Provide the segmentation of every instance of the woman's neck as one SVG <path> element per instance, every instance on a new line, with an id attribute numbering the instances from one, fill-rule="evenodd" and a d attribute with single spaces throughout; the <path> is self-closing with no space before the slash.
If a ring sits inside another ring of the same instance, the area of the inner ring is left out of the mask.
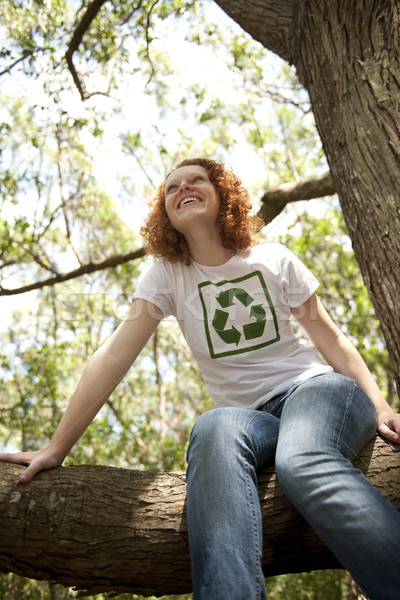
<path id="1" fill-rule="evenodd" d="M 187 240 L 191 257 L 196 263 L 206 266 L 218 266 L 224 264 L 237 253 L 234 250 L 223 247 L 219 239 L 217 240 L 210 240 L 209 238 L 203 243 L 199 242 L 195 243 L 193 241 Z"/>

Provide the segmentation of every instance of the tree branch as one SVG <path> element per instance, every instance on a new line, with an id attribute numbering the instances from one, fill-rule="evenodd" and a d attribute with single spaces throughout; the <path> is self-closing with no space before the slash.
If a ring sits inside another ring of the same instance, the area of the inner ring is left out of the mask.
<path id="1" fill-rule="evenodd" d="M 290 183 L 284 184 L 273 190 L 266 192 L 261 199 L 262 205 L 259 211 L 258 216 L 267 224 L 271 222 L 283 209 L 288 203 L 293 202 L 312 199 L 335 194 L 336 191 L 331 174 L 329 171 L 321 175 L 303 182 Z"/>
<path id="2" fill-rule="evenodd" d="M 294 13 L 296 2 L 295 0 L 281 0 L 278 2 L 275 0 L 247 0 L 245 10 L 243 6 L 243 0 L 215 0 L 216 3 L 233 19 L 256 40 L 262 43 L 265 47 L 274 52 L 291 64 L 293 63 L 292 50 L 291 46 L 293 37 L 292 32 Z"/>
<path id="3" fill-rule="evenodd" d="M 29 578 L 50 580 L 85 591 L 83 595 L 110 592 L 123 592 L 157 596 L 188 593 L 191 589 L 190 561 L 187 538 L 185 476 L 183 472 L 149 472 L 98 466 L 72 466 L 40 472 L 28 485 L 18 483 L 18 476 L 24 468 L 20 465 L 0 463 L 0 572 L 13 572 Z M 337 560 L 290 503 L 282 491 L 273 468 L 262 469 L 259 475 L 259 491 L 264 529 L 263 567 L 267 576 L 279 574 L 340 567 Z M 377 437 L 364 448 L 355 462 L 375 487 L 386 496 L 396 509 L 400 510 L 400 447 Z"/>
<path id="4" fill-rule="evenodd" d="M 45 280 L 40 281 L 17 288 L 9 289 L 0 286 L 0 296 L 7 296 L 20 294 L 42 288 L 49 285 L 52 285 L 79 277 L 85 274 L 89 274 L 103 269 L 112 268 L 130 261 L 143 257 L 145 253 L 144 247 L 139 249 L 125 254 L 121 254 L 113 256 L 101 261 L 88 263 L 76 269 L 63 274 L 58 274 Z"/>
<path id="5" fill-rule="evenodd" d="M 75 84 L 80 94 L 82 101 L 83 101 L 89 97 L 79 76 L 76 70 L 72 59 L 73 55 L 82 41 L 84 35 L 99 12 L 103 5 L 108 0 L 92 0 L 74 32 L 65 56 L 67 63 Z"/>
<path id="6" fill-rule="evenodd" d="M 160 0 L 154 0 L 147 15 L 146 30 L 145 29 L 146 47 L 146 55 L 150 65 L 150 76 L 146 85 L 148 85 L 153 78 L 155 71 L 154 65 L 152 59 L 150 55 L 150 47 L 151 41 L 149 32 L 151 23 L 151 14 L 153 10 Z"/>

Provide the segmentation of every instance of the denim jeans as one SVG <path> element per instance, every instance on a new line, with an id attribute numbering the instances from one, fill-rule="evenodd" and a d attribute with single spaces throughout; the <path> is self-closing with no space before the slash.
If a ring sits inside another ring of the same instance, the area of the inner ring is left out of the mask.
<path id="1" fill-rule="evenodd" d="M 202 414 L 193 427 L 188 452 L 187 487 L 187 508 L 194 600 L 265 600 L 265 583 L 261 565 L 262 545 L 262 520 L 257 485 L 257 468 L 275 463 L 278 478 L 287 496 L 351 574 L 371 600 L 400 600 L 400 515 L 351 462 L 359 451 L 376 434 L 377 418 L 373 404 L 360 387 L 350 379 L 335 373 L 328 373 L 311 378 L 268 403 L 260 410 L 236 408 L 218 408 Z"/>

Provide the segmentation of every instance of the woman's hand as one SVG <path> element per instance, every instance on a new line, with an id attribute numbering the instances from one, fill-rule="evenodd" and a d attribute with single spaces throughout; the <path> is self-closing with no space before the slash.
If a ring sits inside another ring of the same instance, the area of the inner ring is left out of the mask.
<path id="1" fill-rule="evenodd" d="M 386 411 L 378 412 L 378 433 L 387 439 L 392 442 L 400 443 L 400 414 L 394 413 L 390 411 Z"/>
<path id="2" fill-rule="evenodd" d="M 0 454 L 0 460 L 11 463 L 27 465 L 27 469 L 21 474 L 19 479 L 21 483 L 28 483 L 39 471 L 53 468 L 61 465 L 63 461 L 63 458 L 58 457 L 49 445 L 37 451 L 27 452 L 20 452 L 8 454 L 6 453 Z"/>

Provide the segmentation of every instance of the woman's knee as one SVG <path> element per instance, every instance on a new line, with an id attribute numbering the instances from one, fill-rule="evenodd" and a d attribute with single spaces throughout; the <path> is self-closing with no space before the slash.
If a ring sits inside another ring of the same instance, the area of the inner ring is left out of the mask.
<path id="1" fill-rule="evenodd" d="M 338 452 L 352 460 L 358 452 L 375 434 L 377 422 L 375 409 L 372 402 L 359 385 L 355 381 L 336 373 L 329 373 L 308 380 L 299 386 L 286 401 L 281 417 L 280 444 L 284 453 L 286 449 L 295 457 L 298 452 L 305 453 L 310 452 L 312 457 L 313 452 Z"/>
<path id="2" fill-rule="evenodd" d="M 211 410 L 201 415 L 194 424 L 190 437 L 187 455 L 187 472 L 188 492 L 192 489 L 192 485 L 196 482 L 195 486 L 202 485 L 212 486 L 215 482 L 220 481 L 235 468 L 238 461 L 238 457 L 241 453 L 240 446 L 240 436 L 237 424 L 238 420 L 234 413 L 235 409 L 223 407 Z"/>
<path id="3" fill-rule="evenodd" d="M 258 467 L 267 462 L 273 462 L 279 429 L 279 420 L 274 416 L 255 410 L 230 407 L 222 407 L 206 412 L 199 417 L 194 426 L 190 438 L 188 452 L 188 464 L 200 458 L 204 461 L 210 463 L 215 460 L 224 461 L 229 464 L 235 461 L 247 460 Z"/>
<path id="4" fill-rule="evenodd" d="M 197 419 L 193 426 L 190 438 L 190 444 L 195 440 L 199 440 L 208 442 L 219 441 L 222 431 L 230 431 L 235 422 L 232 412 L 233 414 L 235 410 L 230 407 L 223 407 L 210 410 L 200 415 Z"/>
<path id="5" fill-rule="evenodd" d="M 237 431 L 236 420 L 233 413 L 234 409 L 227 407 L 223 407 L 208 411 L 199 416 L 194 425 L 190 437 L 188 451 L 188 463 L 192 456 L 200 454 L 204 452 L 206 456 L 211 457 L 214 455 L 219 456 L 225 452 L 232 441 L 237 435 Z"/>

